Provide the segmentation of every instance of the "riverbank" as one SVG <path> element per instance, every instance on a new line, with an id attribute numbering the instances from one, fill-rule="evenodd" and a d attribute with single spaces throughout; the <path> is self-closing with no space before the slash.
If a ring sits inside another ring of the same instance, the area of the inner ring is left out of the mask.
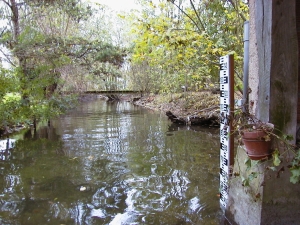
<path id="1" fill-rule="evenodd" d="M 155 110 L 159 110 L 165 112 L 166 114 L 173 123 L 194 125 L 214 127 L 219 127 L 219 94 L 211 91 L 203 91 L 201 92 L 187 92 L 171 94 L 157 95 L 151 95 L 143 97 L 137 98 L 132 98 L 132 102 L 137 105 L 151 109 Z"/>

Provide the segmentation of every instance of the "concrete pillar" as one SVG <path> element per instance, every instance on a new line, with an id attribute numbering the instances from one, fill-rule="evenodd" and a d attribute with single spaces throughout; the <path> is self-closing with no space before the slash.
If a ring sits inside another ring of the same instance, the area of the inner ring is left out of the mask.
<path id="1" fill-rule="evenodd" d="M 270 122 L 274 124 L 276 129 L 285 134 L 291 134 L 295 136 L 296 132 L 297 119 L 298 81 L 298 46 L 296 28 L 296 19 L 295 0 L 284 1 L 284 0 L 253 0 L 249 1 L 250 7 L 250 32 L 249 49 L 250 53 L 249 70 L 249 87 L 251 92 L 249 96 L 249 108 L 251 113 L 264 122 Z M 242 146 L 239 146 L 237 152 L 234 168 L 234 174 L 239 176 L 231 178 L 229 186 L 229 201 L 225 214 L 229 222 L 233 224 L 250 225 L 279 224 L 300 224 L 300 185 L 289 183 L 290 172 L 286 165 L 279 167 L 277 171 L 267 170 L 268 166 L 268 162 L 251 168 L 253 170 L 247 170 L 244 162 L 248 159 Z M 252 172 L 260 174 L 247 187 L 243 186 L 242 177 L 248 177 Z"/>

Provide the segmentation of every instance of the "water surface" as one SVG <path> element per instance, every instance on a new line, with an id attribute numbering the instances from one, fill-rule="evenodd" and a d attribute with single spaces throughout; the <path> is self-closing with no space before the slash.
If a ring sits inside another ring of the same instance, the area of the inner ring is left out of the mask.
<path id="1" fill-rule="evenodd" d="M 52 121 L 51 127 L 41 127 L 36 135 L 31 132 L 27 132 L 24 139 L 18 141 L 15 149 L 7 153 L 6 157 L 1 157 L 0 164 L 0 224 L 109 224 L 113 225 L 124 224 L 167 224 L 171 225 L 182 224 L 219 224 L 220 214 L 218 191 L 219 187 L 219 143 L 218 130 L 197 128 L 197 130 L 183 126 L 179 127 L 170 123 L 165 115 L 138 107 L 126 102 L 107 103 L 100 100 L 82 103 L 77 109 Z"/>

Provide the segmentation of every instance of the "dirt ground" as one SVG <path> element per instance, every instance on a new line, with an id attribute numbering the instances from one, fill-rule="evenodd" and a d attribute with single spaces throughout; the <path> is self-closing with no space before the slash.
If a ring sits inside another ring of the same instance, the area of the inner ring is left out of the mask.
<path id="1" fill-rule="evenodd" d="M 219 115 L 220 111 L 219 106 L 219 93 L 215 93 L 211 91 L 204 91 L 202 92 L 186 92 L 173 94 L 159 95 L 152 95 L 146 96 L 139 98 L 133 98 L 132 100 L 134 104 L 148 108 L 165 112 L 169 118 L 175 123 L 184 123 L 194 125 L 219 126 Z"/>

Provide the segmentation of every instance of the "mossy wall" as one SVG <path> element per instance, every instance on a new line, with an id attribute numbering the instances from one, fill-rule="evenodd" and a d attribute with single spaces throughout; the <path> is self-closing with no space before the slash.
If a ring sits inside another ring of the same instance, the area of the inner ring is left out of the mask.
<path id="1" fill-rule="evenodd" d="M 276 128 L 286 134 L 291 134 L 295 137 L 296 133 L 297 121 L 298 83 L 298 43 L 296 23 L 296 4 L 295 0 L 289 1 L 274 1 L 272 8 L 272 20 L 270 25 L 271 29 L 271 49 L 268 50 L 271 57 L 270 74 L 270 107 L 269 105 L 270 122 L 274 123 Z"/>

